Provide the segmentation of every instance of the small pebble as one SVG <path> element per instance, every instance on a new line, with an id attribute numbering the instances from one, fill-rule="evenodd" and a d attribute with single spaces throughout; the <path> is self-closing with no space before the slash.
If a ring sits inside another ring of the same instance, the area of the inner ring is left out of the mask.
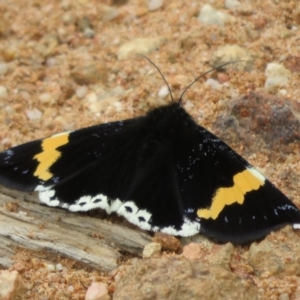
<path id="1" fill-rule="evenodd" d="M 62 20 L 65 25 L 68 25 L 75 24 L 75 20 L 76 20 L 74 15 L 68 12 L 66 13 L 62 16 Z"/>
<path id="2" fill-rule="evenodd" d="M 46 270 L 49 272 L 55 272 L 56 268 L 54 264 L 49 263 L 45 263 L 44 268 Z"/>
<path id="3" fill-rule="evenodd" d="M 57 58 L 53 57 L 48 57 L 46 60 L 46 66 L 49 67 L 53 67 L 57 65 L 58 63 Z"/>
<path id="4" fill-rule="evenodd" d="M 56 270 L 58 271 L 62 271 L 63 270 L 63 266 L 59 263 L 57 264 L 56 265 Z"/>
<path id="5" fill-rule="evenodd" d="M 87 96 L 86 100 L 89 102 L 94 103 L 92 102 L 96 102 L 98 101 L 98 97 L 97 97 L 96 93 L 92 92 L 93 93 L 89 93 Z"/>
<path id="6" fill-rule="evenodd" d="M 8 70 L 8 66 L 7 63 L 0 63 L 0 75 L 5 75 L 6 74 Z"/>
<path id="7" fill-rule="evenodd" d="M 26 114 L 29 120 L 33 121 L 38 120 L 40 120 L 42 116 L 42 112 L 36 108 L 30 110 L 26 110 Z"/>
<path id="8" fill-rule="evenodd" d="M 201 244 L 195 243 L 191 243 L 183 247 L 183 251 L 182 255 L 188 259 L 189 260 L 196 260 L 200 258 L 201 257 L 201 253 L 203 252 Z"/>
<path id="9" fill-rule="evenodd" d="M 83 32 L 84 37 L 89 38 L 93 38 L 95 35 L 95 31 L 91 28 L 85 28 Z"/>
<path id="10" fill-rule="evenodd" d="M 160 98 L 165 98 L 168 94 L 169 96 L 169 90 L 167 86 L 164 86 L 159 90 L 158 95 Z"/>
<path id="11" fill-rule="evenodd" d="M 283 89 L 281 89 L 277 92 L 282 96 L 287 96 L 288 93 L 287 90 Z"/>
<path id="12" fill-rule="evenodd" d="M 102 20 L 106 22 L 108 22 L 118 17 L 119 15 L 119 10 L 117 8 L 109 6 L 103 5 L 102 4 L 100 15 Z"/>
<path id="13" fill-rule="evenodd" d="M 240 7 L 241 4 L 240 1 L 236 0 L 225 0 L 225 8 L 232 10 L 235 10 Z"/>
<path id="14" fill-rule="evenodd" d="M 74 290 L 74 288 L 71 284 L 69 287 L 68 285 L 67 291 L 69 292 L 73 292 Z"/>
<path id="15" fill-rule="evenodd" d="M 151 257 L 160 255 L 161 251 L 161 244 L 159 243 L 149 243 L 144 247 L 143 254 L 142 253 L 143 258 L 149 258 Z"/>
<path id="16" fill-rule="evenodd" d="M 4 86 L 0 86 L 0 98 L 3 98 L 1 99 L 6 98 L 8 97 L 8 92 L 6 87 Z"/>
<path id="17" fill-rule="evenodd" d="M 279 295 L 278 300 L 290 300 L 290 298 L 288 294 L 287 293 L 283 293 Z"/>
<path id="18" fill-rule="evenodd" d="M 39 98 L 40 102 L 46 104 L 50 104 L 54 103 L 54 100 L 52 94 L 48 93 L 44 93 L 40 94 Z"/>
<path id="19" fill-rule="evenodd" d="M 209 25 L 216 25 L 223 26 L 226 21 L 228 20 L 229 16 L 225 13 L 222 12 L 215 9 L 210 5 L 209 4 L 205 4 L 202 8 L 198 17 L 198 19 L 201 23 Z"/>
<path id="20" fill-rule="evenodd" d="M 163 4 L 163 0 L 148 0 L 148 7 L 150 11 L 156 10 L 156 9 L 160 8 Z"/>
<path id="21" fill-rule="evenodd" d="M 9 300 L 14 299 L 24 299 L 23 297 L 26 290 L 26 289 L 21 276 L 20 275 L 17 271 L 0 270 L 0 299 L 5 299 Z"/>
<path id="22" fill-rule="evenodd" d="M 11 106 L 7 106 L 6 105 L 5 110 L 8 115 L 11 115 L 15 113 L 15 109 Z"/>
<path id="23" fill-rule="evenodd" d="M 291 74 L 291 72 L 282 65 L 277 63 L 269 63 L 266 68 L 265 73 L 265 74 L 267 78 L 265 83 L 265 87 L 268 87 L 276 85 L 283 85 L 287 84 L 289 78 Z"/>
<path id="24" fill-rule="evenodd" d="M 210 86 L 211 88 L 215 90 L 219 90 L 221 89 L 221 85 L 218 80 L 217 80 L 210 78 L 206 80 L 206 84 Z"/>
<path id="25" fill-rule="evenodd" d="M 78 88 L 77 87 L 76 94 L 77 98 L 81 99 L 84 98 L 84 97 L 87 93 L 88 90 L 86 86 L 82 86 Z"/>
<path id="26" fill-rule="evenodd" d="M 99 282 L 93 282 L 90 287 L 89 287 L 85 296 L 85 300 L 109 300 L 111 299 L 109 295 L 108 294 L 108 288 L 107 284 Z"/>

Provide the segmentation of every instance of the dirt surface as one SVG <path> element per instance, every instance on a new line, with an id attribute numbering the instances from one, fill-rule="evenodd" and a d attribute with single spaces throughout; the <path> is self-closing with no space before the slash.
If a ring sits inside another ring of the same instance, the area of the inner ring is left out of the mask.
<path id="1" fill-rule="evenodd" d="M 211 1 L 214 8 L 228 15 L 220 25 L 204 24 L 197 18 L 206 1 L 165 1 L 158 9 L 151 11 L 146 1 L 137 0 L 119 1 L 30 0 L 25 2 L 14 0 L 1 0 L 0 8 L 0 151 L 15 145 L 63 131 L 76 129 L 100 123 L 135 117 L 146 113 L 150 109 L 170 102 L 169 96 L 163 97 L 165 84 L 158 72 L 147 60 L 134 54 L 142 52 L 158 66 L 171 86 L 174 98 L 179 97 L 186 86 L 202 73 L 210 69 L 217 56 L 216 51 L 227 45 L 239 45 L 246 53 L 233 57 L 227 52 L 220 57 L 233 60 L 247 58 L 250 63 L 237 67 L 238 63 L 226 68 L 224 72 L 214 72 L 195 83 L 184 95 L 183 105 L 199 124 L 216 133 L 263 173 L 300 207 L 300 172 L 299 137 L 300 95 L 299 74 L 300 70 L 299 41 L 300 7 L 297 1 L 243 1 L 234 9 L 227 8 L 222 0 Z M 62 257 L 43 253 L 36 254 L 20 249 L 12 269 L 19 272 L 26 287 L 22 299 L 84 299 L 88 288 L 95 281 L 107 283 L 110 298 L 116 292 L 116 299 L 175 299 L 172 287 L 180 285 L 178 292 L 185 299 L 223 299 L 221 284 L 225 287 L 229 300 L 248 292 L 249 299 L 300 299 L 299 265 L 300 257 L 298 247 L 300 235 L 288 228 L 270 235 L 265 241 L 242 247 L 216 245 L 202 238 L 199 248 L 192 248 L 195 253 L 186 255 L 178 254 L 179 245 L 174 254 L 164 244 L 161 258 L 127 260 L 121 261 L 119 269 L 106 273 L 84 268 L 78 263 Z M 286 70 L 280 84 L 266 84 L 266 68 L 269 63 L 280 63 Z M 240 107 L 238 99 L 247 99 L 247 107 Z M 160 290 L 160 283 L 170 283 L 167 290 Z M 207 289 L 216 289 L 211 293 L 200 294 Z M 158 288 L 154 290 L 148 282 L 153 282 Z M 176 269 L 188 270 L 184 275 Z M 196 290 L 197 280 L 202 282 Z M 229 251 L 228 257 L 221 251 Z M 166 266 L 171 266 L 165 275 Z"/>

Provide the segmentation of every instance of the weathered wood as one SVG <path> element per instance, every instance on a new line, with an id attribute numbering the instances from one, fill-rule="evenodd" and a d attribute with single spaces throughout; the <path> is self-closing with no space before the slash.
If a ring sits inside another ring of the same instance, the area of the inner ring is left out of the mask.
<path id="1" fill-rule="evenodd" d="M 145 245 L 151 241 L 151 237 L 147 234 L 141 231 L 110 223 L 103 220 L 56 208 L 47 207 L 40 204 L 37 195 L 10 190 L 0 185 L 0 264 L 4 267 L 9 267 L 12 263 L 12 258 L 15 253 L 14 248 L 19 247 L 27 249 L 48 251 L 57 253 L 85 264 L 95 269 L 109 271 L 116 268 L 123 252 L 140 256 Z M 10 203 L 17 203 L 17 211 L 10 211 L 6 206 Z M 92 236 L 101 237 L 96 238 Z"/>

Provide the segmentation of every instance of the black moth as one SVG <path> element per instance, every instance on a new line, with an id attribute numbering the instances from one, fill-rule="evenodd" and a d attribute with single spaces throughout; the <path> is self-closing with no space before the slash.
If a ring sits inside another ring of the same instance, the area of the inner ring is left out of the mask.
<path id="1" fill-rule="evenodd" d="M 261 238 L 270 232 L 289 224 L 296 228 L 300 228 L 300 211 L 289 199 L 246 161 L 221 140 L 204 128 L 198 125 L 184 109 L 181 104 L 183 93 L 178 102 L 154 109 L 141 117 L 98 125 L 70 132 L 66 132 L 17 146 L 0 153 L 0 183 L 14 189 L 26 191 L 38 191 L 41 202 L 51 206 L 57 206 L 74 211 L 85 211 L 101 207 L 108 213 L 115 212 L 134 224 L 145 230 L 158 231 L 180 236 L 189 236 L 199 233 L 222 242 L 244 243 Z"/>

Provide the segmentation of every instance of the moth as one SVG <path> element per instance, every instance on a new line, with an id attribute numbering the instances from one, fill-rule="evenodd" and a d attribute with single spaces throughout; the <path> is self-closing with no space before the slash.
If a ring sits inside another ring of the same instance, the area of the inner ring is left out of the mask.
<path id="1" fill-rule="evenodd" d="M 37 140 L 17 146 L 0 153 L 0 183 L 10 188 L 25 191 L 35 191 L 39 193 L 40 201 L 49 206 L 57 206 L 73 211 L 86 211 L 98 208 L 105 210 L 108 214 L 116 213 L 144 230 L 158 231 L 177 236 L 190 236 L 200 233 L 219 242 L 245 243 L 262 238 L 272 231 L 289 224 L 296 229 L 300 229 L 300 211 L 285 195 L 243 158 L 216 136 L 203 127 L 197 124 L 185 110 L 182 104 L 183 93 L 178 101 L 173 101 L 169 104 L 152 110 L 143 116 L 130 119 L 106 123 L 73 131 L 56 134 L 44 139 Z"/>

